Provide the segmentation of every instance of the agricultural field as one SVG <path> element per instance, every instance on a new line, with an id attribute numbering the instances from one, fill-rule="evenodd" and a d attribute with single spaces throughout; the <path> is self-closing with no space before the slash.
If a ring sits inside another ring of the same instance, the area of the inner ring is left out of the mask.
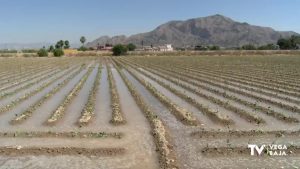
<path id="1" fill-rule="evenodd" d="M 0 58 L 0 168 L 60 168 L 151 169 L 162 168 L 166 169 L 265 168 L 300 168 L 300 56 L 276 56 L 136 56 L 114 57 L 73 57 L 51 58 Z M 280 145 L 275 149 L 264 149 L 260 156 L 256 151 L 252 157 L 248 145 Z M 274 152 L 283 154 L 274 156 Z"/>

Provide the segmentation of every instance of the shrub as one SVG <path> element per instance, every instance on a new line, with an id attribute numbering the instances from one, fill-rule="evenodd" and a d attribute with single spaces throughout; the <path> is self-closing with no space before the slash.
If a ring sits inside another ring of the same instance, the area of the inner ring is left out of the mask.
<path id="1" fill-rule="evenodd" d="M 300 36 L 298 36 L 292 35 L 291 37 L 286 39 L 282 38 L 281 38 L 277 41 L 277 45 L 281 48 L 279 49 L 288 50 L 298 49 L 300 44 Z"/>
<path id="2" fill-rule="evenodd" d="M 258 47 L 257 49 L 260 50 L 275 50 L 279 49 L 279 46 L 274 44 L 266 44 L 268 45 L 263 45 Z"/>
<path id="3" fill-rule="evenodd" d="M 23 53 L 23 57 L 36 57 L 36 55 L 32 53 L 28 54 L 29 53 L 25 53 L 24 55 Z"/>
<path id="4" fill-rule="evenodd" d="M 216 45 L 212 45 L 214 46 L 209 46 L 209 50 L 220 50 L 220 47 Z"/>
<path id="5" fill-rule="evenodd" d="M 0 57 L 10 57 L 15 56 L 13 54 L 9 53 L 0 53 Z"/>
<path id="6" fill-rule="evenodd" d="M 288 39 L 279 39 L 277 43 L 277 45 L 281 46 L 280 47 L 280 49 L 287 50 L 288 49 L 292 49 L 292 44 L 290 40 Z"/>
<path id="7" fill-rule="evenodd" d="M 82 45 L 79 49 L 78 47 L 78 51 L 87 51 L 89 49 L 83 46 Z"/>
<path id="8" fill-rule="evenodd" d="M 0 50 L 0 53 L 17 53 L 19 51 L 15 50 L 11 50 L 5 49 L 4 50 Z"/>
<path id="9" fill-rule="evenodd" d="M 49 52 L 53 52 L 54 48 L 53 45 L 51 45 L 48 50 Z"/>
<path id="10" fill-rule="evenodd" d="M 38 51 L 34 49 L 24 49 L 23 48 L 22 53 L 37 53 Z"/>
<path id="11" fill-rule="evenodd" d="M 203 51 L 208 50 L 208 47 L 204 46 L 198 45 L 194 47 L 195 48 L 193 49 L 198 51 L 199 50 Z"/>
<path id="12" fill-rule="evenodd" d="M 48 52 L 45 48 L 41 48 L 37 53 L 38 56 L 41 57 L 47 57 L 48 56 Z"/>
<path id="13" fill-rule="evenodd" d="M 128 49 L 127 48 L 127 47 L 121 44 L 117 44 L 119 45 L 115 45 L 112 50 L 113 51 L 113 55 L 116 56 L 125 55 L 126 54 Z"/>
<path id="14" fill-rule="evenodd" d="M 256 47 L 255 46 L 251 44 L 246 44 L 248 45 L 243 45 L 242 48 L 242 50 L 256 50 Z"/>
<path id="15" fill-rule="evenodd" d="M 136 48 L 137 47 L 133 44 L 131 43 L 127 45 L 128 52 L 129 51 L 134 51 Z"/>
<path id="16" fill-rule="evenodd" d="M 64 51 L 62 49 L 58 48 L 59 49 L 55 49 L 53 50 L 53 54 L 55 57 L 59 57 L 64 55 Z"/>

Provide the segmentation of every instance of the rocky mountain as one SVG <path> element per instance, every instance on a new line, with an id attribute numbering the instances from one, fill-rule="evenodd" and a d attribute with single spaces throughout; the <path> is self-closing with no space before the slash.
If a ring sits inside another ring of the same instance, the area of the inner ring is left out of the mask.
<path id="1" fill-rule="evenodd" d="M 99 44 L 102 45 L 106 43 L 114 44 L 123 43 L 133 43 L 140 46 L 143 40 L 143 45 L 160 45 L 169 43 L 176 47 L 192 46 L 199 45 L 218 45 L 224 47 L 234 47 L 241 46 L 245 44 L 264 45 L 262 44 L 275 43 L 281 37 L 285 38 L 298 33 L 290 31 L 276 31 L 271 28 L 252 25 L 245 23 L 237 22 L 227 17 L 218 14 L 210 16 L 180 21 L 171 21 L 161 25 L 152 31 L 138 34 L 127 37 L 123 35 L 111 37 L 105 36 L 99 38 L 87 44 L 90 47 L 94 47 Z"/>

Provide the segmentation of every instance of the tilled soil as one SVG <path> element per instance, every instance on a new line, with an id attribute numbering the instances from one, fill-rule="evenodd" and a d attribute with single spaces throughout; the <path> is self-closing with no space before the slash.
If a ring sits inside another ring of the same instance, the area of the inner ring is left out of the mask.
<path id="1" fill-rule="evenodd" d="M 300 167 L 300 131 L 298 105 L 300 88 L 297 84 L 300 70 L 296 65 L 300 63 L 299 57 L 289 57 L 285 60 L 277 56 L 251 57 L 225 57 L 185 56 L 163 57 L 158 56 L 146 57 L 129 57 L 115 58 L 105 57 L 97 58 L 93 57 L 81 58 L 17 58 L 3 59 L 0 65 L 0 79 L 5 79 L 0 84 L 0 89 L 10 89 L 6 91 L 0 90 L 0 107 L 6 107 L 0 115 L 0 168 L 63 168 L 150 169 L 163 168 L 174 169 L 245 168 L 295 168 Z M 59 85 L 76 70 L 80 70 L 72 79 L 65 84 L 53 95 L 36 107 L 26 119 L 19 123 L 10 123 L 14 118 L 23 113 L 38 100 L 44 97 L 53 89 Z M 249 144 L 262 145 L 287 145 L 286 156 L 271 156 L 264 148 L 263 155 L 250 155 Z M 81 81 L 80 88 L 58 111 L 62 113 L 56 123 L 52 125 L 45 125 L 45 123 L 66 97 Z M 29 97 L 14 104 L 13 101 L 49 82 L 71 69 L 72 71 Z M 51 74 L 51 69 L 59 72 L 22 89 L 27 83 L 21 81 L 25 79 L 34 79 L 37 73 L 46 75 Z M 205 111 L 215 112 L 229 119 L 231 123 L 221 123 Z M 89 110 L 91 119 L 84 125 L 77 125 L 82 115 L 83 110 Z M 240 112 L 233 112 L 233 107 L 250 115 L 242 117 Z M 254 123 L 249 118 L 260 118 L 262 123 Z M 113 118 L 120 119 L 121 116 L 122 123 L 113 123 Z M 5 92 L 11 92 L 19 88 L 18 92 L 5 96 Z M 295 77 L 295 82 L 285 86 L 286 82 L 290 81 Z M 94 83 L 100 71 L 99 83 Z M 278 113 L 277 117 L 267 111 Z M 193 103 L 200 103 L 197 108 Z M 95 98 L 89 96 L 94 92 Z M 263 88 L 255 87 L 264 84 Z M 200 110 L 200 104 L 205 107 Z M 194 123 L 186 122 L 192 119 Z M 264 78 L 261 82 L 256 80 Z"/>

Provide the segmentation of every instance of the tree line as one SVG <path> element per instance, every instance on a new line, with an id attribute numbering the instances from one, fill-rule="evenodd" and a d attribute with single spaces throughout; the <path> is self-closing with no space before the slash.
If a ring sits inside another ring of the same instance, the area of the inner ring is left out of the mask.
<path id="1" fill-rule="evenodd" d="M 55 45 L 55 46 L 52 45 L 47 49 L 44 47 L 40 49 L 37 53 L 39 57 L 46 57 L 48 56 L 48 52 L 52 52 L 54 57 L 59 57 L 64 55 L 64 53 L 63 49 L 68 49 L 70 48 L 70 44 L 68 40 L 62 40 L 58 41 Z"/>
<path id="2" fill-rule="evenodd" d="M 55 57 L 59 57 L 64 55 L 64 49 L 69 49 L 70 47 L 70 42 L 67 40 L 60 40 L 59 42 L 58 40 L 54 46 L 52 45 L 47 49 L 44 47 L 40 49 L 37 53 L 38 56 L 41 57 L 47 57 L 49 52 L 52 52 Z M 87 49 L 84 45 L 85 41 L 86 43 L 86 39 L 83 35 L 80 39 L 80 41 L 82 44 L 83 45 L 79 48 L 77 49 L 80 51 L 86 51 Z"/>
<path id="3" fill-rule="evenodd" d="M 293 35 L 289 38 L 280 38 L 277 42 L 276 44 L 270 44 L 259 46 L 258 47 L 254 45 L 250 44 L 244 45 L 240 48 L 238 49 L 247 50 L 281 50 L 295 50 L 300 49 L 300 36 Z"/>
<path id="4" fill-rule="evenodd" d="M 295 50 L 300 48 L 300 36 L 293 35 L 289 38 L 280 38 L 277 42 L 276 44 L 269 44 L 258 46 L 251 44 L 247 44 L 240 47 L 234 48 L 232 49 L 237 50 L 289 50 Z M 54 46 L 52 45 L 47 49 L 44 47 L 42 48 L 37 52 L 38 56 L 42 57 L 44 56 L 48 56 L 48 52 L 52 52 L 54 56 L 58 57 L 64 55 L 64 53 L 63 49 L 69 49 L 70 47 L 70 42 L 67 40 L 59 40 Z M 117 56 L 124 55 L 129 51 L 133 51 L 136 49 L 136 45 L 135 45 L 131 43 L 126 45 L 120 44 L 115 45 L 112 49 L 113 55 Z M 222 49 L 217 45 L 207 46 L 198 45 L 194 47 L 194 50 L 218 50 Z M 80 41 L 82 45 L 76 50 L 81 51 L 85 51 L 89 49 L 84 46 L 86 39 L 83 35 L 81 38 L 80 36 Z"/>

